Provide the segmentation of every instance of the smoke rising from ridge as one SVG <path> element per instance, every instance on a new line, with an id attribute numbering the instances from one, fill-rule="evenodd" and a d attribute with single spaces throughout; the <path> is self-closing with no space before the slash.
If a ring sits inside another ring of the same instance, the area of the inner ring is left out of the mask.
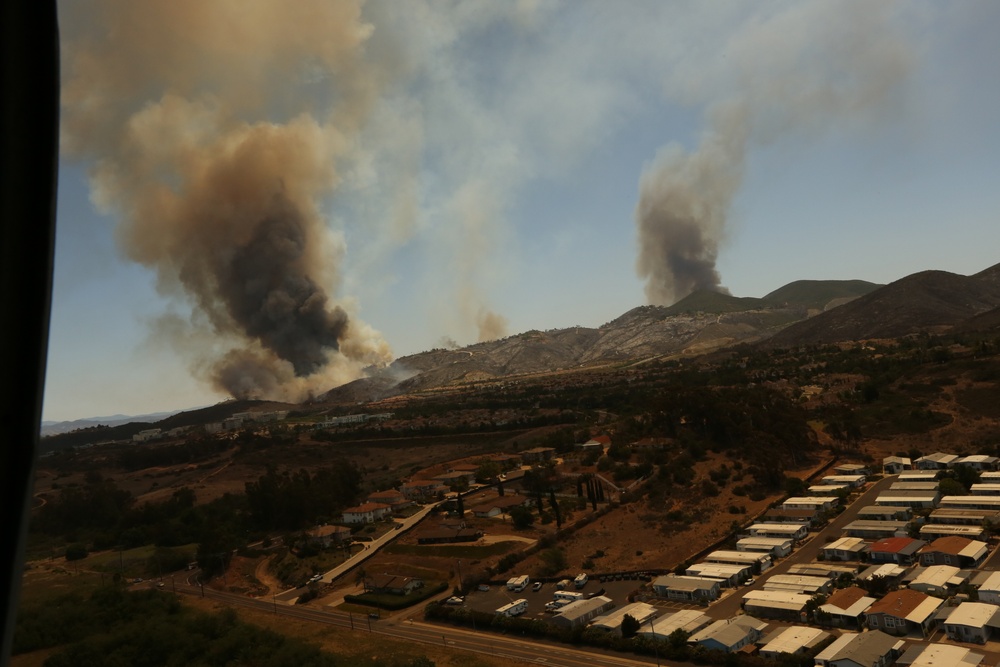
<path id="1" fill-rule="evenodd" d="M 388 362 L 393 355 L 379 333 L 348 315 L 348 307 L 333 302 L 344 245 L 327 227 L 319 209 L 321 200 L 335 192 L 342 179 L 339 166 L 350 161 L 356 139 L 389 72 L 365 58 L 364 46 L 373 29 L 361 20 L 360 2 L 303 2 L 285 6 L 265 1 L 240 3 L 236 12 L 214 3 L 106 1 L 84 8 L 70 8 L 72 33 L 66 41 L 67 77 L 63 93 L 63 144 L 69 154 L 97 160 L 91 175 L 93 201 L 119 218 L 118 240 L 126 256 L 156 271 L 159 291 L 193 305 L 194 313 L 184 328 L 161 332 L 182 347 L 202 376 L 233 396 L 298 400 L 360 375 L 363 366 Z M 207 327 L 217 344 L 196 345 Z"/>
<path id="2" fill-rule="evenodd" d="M 638 235 L 637 273 L 644 281 L 648 303 L 667 306 L 696 290 L 727 291 L 715 266 L 721 244 L 725 239 L 730 208 L 741 185 L 748 150 L 753 143 L 772 143 L 792 133 L 814 138 L 837 124 L 844 125 L 884 112 L 891 105 L 892 93 L 908 72 L 913 51 L 891 26 L 892 3 L 820 3 L 796 4 L 768 18 L 750 22 L 722 47 L 723 56 L 671 73 L 667 91 L 690 103 L 706 106 L 706 128 L 696 148 L 690 152 L 675 144 L 665 146 L 641 173 L 638 201 L 634 214 Z"/>

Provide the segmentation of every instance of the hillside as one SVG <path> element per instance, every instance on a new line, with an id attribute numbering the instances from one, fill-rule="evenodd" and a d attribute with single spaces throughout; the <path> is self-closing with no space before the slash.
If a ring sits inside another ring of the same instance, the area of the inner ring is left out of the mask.
<path id="1" fill-rule="evenodd" d="M 926 271 L 910 275 L 858 298 L 851 302 L 790 326 L 775 335 L 766 343 L 770 346 L 786 346 L 882 338 L 893 338 L 920 332 L 939 332 L 1000 306 L 1000 271 L 994 268 L 972 276 L 964 276 L 942 271 Z"/>
<path id="2" fill-rule="evenodd" d="M 500 340 L 476 344 L 459 349 L 437 349 L 400 358 L 387 369 L 373 373 L 373 377 L 334 389 L 321 397 L 321 401 L 346 401 L 368 400 L 472 382 L 664 357 L 693 356 L 738 344 L 763 340 L 791 324 L 801 321 L 833 303 L 847 302 L 880 286 L 871 283 L 856 281 L 795 281 L 762 298 L 738 297 L 706 290 L 693 293 L 672 306 L 638 306 L 598 328 L 576 327 L 541 332 L 534 330 Z"/>

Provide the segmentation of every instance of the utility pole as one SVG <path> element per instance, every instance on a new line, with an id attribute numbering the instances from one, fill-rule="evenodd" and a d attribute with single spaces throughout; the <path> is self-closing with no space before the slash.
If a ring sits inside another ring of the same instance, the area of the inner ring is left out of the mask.
<path id="1" fill-rule="evenodd" d="M 657 644 L 658 640 L 655 635 L 655 629 L 653 623 L 653 619 L 651 616 L 649 619 L 649 623 L 651 631 L 651 638 L 654 648 L 655 655 L 656 659 L 657 667 L 660 667 L 660 662 L 658 654 L 658 648 Z"/>

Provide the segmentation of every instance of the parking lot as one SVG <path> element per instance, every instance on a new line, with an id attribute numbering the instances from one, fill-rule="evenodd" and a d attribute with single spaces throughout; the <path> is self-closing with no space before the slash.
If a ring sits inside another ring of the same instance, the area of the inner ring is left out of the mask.
<path id="1" fill-rule="evenodd" d="M 553 613 L 545 610 L 545 604 L 553 600 L 553 595 L 559 590 L 554 582 L 544 582 L 540 590 L 534 591 L 531 584 L 521 592 L 508 591 L 504 585 L 491 585 L 489 591 L 472 591 L 465 597 L 465 606 L 476 611 L 492 613 L 498 608 L 517 599 L 526 599 L 529 607 L 522 617 L 533 618 L 550 618 Z M 637 577 L 632 579 L 610 580 L 603 582 L 596 578 L 592 578 L 581 588 L 577 588 L 571 584 L 564 590 L 579 592 L 585 595 L 603 595 L 612 599 L 616 607 L 626 604 L 628 596 L 646 583 Z"/>

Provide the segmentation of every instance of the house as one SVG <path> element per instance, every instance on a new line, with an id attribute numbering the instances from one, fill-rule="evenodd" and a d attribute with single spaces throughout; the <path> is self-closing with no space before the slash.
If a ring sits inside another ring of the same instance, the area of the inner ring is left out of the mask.
<path id="1" fill-rule="evenodd" d="M 1000 525 L 1000 511 L 994 510 L 962 509 L 944 509 L 933 510 L 928 517 L 929 524 L 944 525 L 959 525 L 988 526 L 992 527 Z"/>
<path id="2" fill-rule="evenodd" d="M 550 619 L 551 624 L 568 629 L 585 625 L 594 618 L 612 608 L 614 604 L 610 598 L 603 596 L 597 596 L 589 599 L 582 599 L 571 603 L 561 608 L 557 614 Z"/>
<path id="3" fill-rule="evenodd" d="M 500 465 L 501 469 L 506 470 L 519 466 L 521 461 L 521 457 L 510 454 L 494 454 L 487 457 L 487 459 Z"/>
<path id="4" fill-rule="evenodd" d="M 778 629 L 763 639 L 760 651 L 761 656 L 772 659 L 777 659 L 782 654 L 802 655 L 813 651 L 825 642 L 831 638 L 830 633 L 815 628 L 798 626 L 792 626 Z"/>
<path id="5" fill-rule="evenodd" d="M 983 573 L 973 579 L 973 583 L 978 584 L 978 597 L 979 601 L 996 605 L 1000 605 L 1000 571 L 996 572 Z"/>
<path id="6" fill-rule="evenodd" d="M 902 565 L 908 565 L 914 563 L 917 558 L 917 552 L 927 544 L 923 541 L 907 537 L 890 537 L 873 542 L 869 548 L 869 558 L 871 563 L 894 563 Z"/>
<path id="7" fill-rule="evenodd" d="M 324 548 L 327 548 L 334 544 L 338 544 L 351 540 L 351 530 L 343 526 L 327 525 L 313 527 L 305 533 L 306 542 L 310 544 L 315 544 Z"/>
<path id="8" fill-rule="evenodd" d="M 363 579 L 363 585 L 365 593 L 405 595 L 424 586 L 423 581 L 418 578 L 382 573 Z"/>
<path id="9" fill-rule="evenodd" d="M 902 589 L 887 594 L 870 607 L 867 613 L 867 621 L 869 628 L 886 632 L 890 634 L 904 635 L 914 632 L 926 637 L 935 625 L 935 615 L 945 601 L 914 590 Z"/>
<path id="10" fill-rule="evenodd" d="M 806 491 L 808 495 L 813 496 L 824 497 L 838 494 L 839 493 L 848 493 L 852 487 L 846 482 L 844 483 L 826 483 L 809 486 Z"/>
<path id="11" fill-rule="evenodd" d="M 804 619 L 805 610 L 813 595 L 790 591 L 758 590 L 750 590 L 742 596 L 741 606 L 746 613 L 763 617 L 799 621 Z"/>
<path id="12" fill-rule="evenodd" d="M 555 455 L 556 451 L 554 448 L 544 447 L 535 447 L 537 448 L 528 449 L 521 453 L 521 458 L 524 463 L 531 463 L 544 462 L 552 459 Z"/>
<path id="13" fill-rule="evenodd" d="M 825 476 L 821 479 L 822 484 L 829 485 L 838 485 L 845 484 L 853 488 L 857 488 L 863 486 L 867 478 L 865 475 L 831 475 Z"/>
<path id="14" fill-rule="evenodd" d="M 978 568 L 990 553 L 987 543 L 958 536 L 948 536 L 938 538 L 921 548 L 917 554 L 922 565 L 954 565 L 960 568 Z"/>
<path id="15" fill-rule="evenodd" d="M 940 478 L 942 475 L 942 471 L 938 470 L 909 470 L 901 472 L 898 476 L 898 481 L 903 482 L 908 481 L 912 482 L 927 481 L 933 481 Z"/>
<path id="16" fill-rule="evenodd" d="M 983 654 L 975 653 L 968 648 L 943 644 L 916 644 L 906 650 L 895 663 L 899 667 L 940 667 L 944 665 L 955 667 L 977 667 L 985 657 Z"/>
<path id="17" fill-rule="evenodd" d="M 391 513 L 390 506 L 380 503 L 365 503 L 361 505 L 345 509 L 342 514 L 342 522 L 348 524 L 367 524 L 380 520 Z"/>
<path id="18" fill-rule="evenodd" d="M 938 597 L 946 597 L 967 581 L 967 575 L 963 575 L 958 567 L 947 565 L 932 565 L 928 567 L 917 567 L 909 576 L 908 588 Z"/>
<path id="19" fill-rule="evenodd" d="M 860 520 L 855 520 L 845 525 L 842 530 L 848 536 L 870 539 L 889 538 L 907 535 L 908 522 L 900 521 Z"/>
<path id="20" fill-rule="evenodd" d="M 1000 483 L 993 481 L 994 482 L 976 483 L 972 484 L 969 489 L 970 495 L 995 496 L 1000 495 Z"/>
<path id="21" fill-rule="evenodd" d="M 840 504 L 840 499 L 835 496 L 828 495 L 826 496 L 791 497 L 782 502 L 781 509 L 809 509 L 822 511 L 832 509 Z"/>
<path id="22" fill-rule="evenodd" d="M 914 468 L 921 470 L 941 470 L 949 468 L 953 466 L 955 461 L 959 458 L 957 455 L 937 452 L 932 454 L 918 458 L 914 462 Z"/>
<path id="23" fill-rule="evenodd" d="M 762 537 L 783 538 L 797 540 L 805 538 L 808 534 L 808 526 L 804 524 L 784 523 L 756 523 L 746 528 L 748 535 L 756 537 Z"/>
<path id="24" fill-rule="evenodd" d="M 866 475 L 870 474 L 870 470 L 866 465 L 858 463 L 846 463 L 838 465 L 833 468 L 834 472 L 839 475 Z"/>
<path id="25" fill-rule="evenodd" d="M 987 531 L 984 526 L 943 524 L 938 524 L 928 523 L 920 526 L 919 533 L 921 538 L 927 540 L 932 541 L 944 537 L 960 537 L 975 541 L 981 541 L 987 537 Z"/>
<path id="26" fill-rule="evenodd" d="M 404 482 L 399 488 L 400 492 L 407 498 L 416 501 L 421 501 L 434 498 L 441 494 L 448 492 L 449 488 L 437 480 L 424 480 L 412 480 L 408 482 Z"/>
<path id="27" fill-rule="evenodd" d="M 161 429 L 156 428 L 154 429 L 149 429 L 138 432 L 131 437 L 134 442 L 146 442 L 152 440 L 159 439 L 161 437 Z"/>
<path id="28" fill-rule="evenodd" d="M 843 537 L 827 544 L 821 550 L 821 554 L 825 560 L 841 561 L 848 561 L 859 560 L 862 554 L 868 552 L 868 544 L 862 539 L 858 537 Z"/>
<path id="29" fill-rule="evenodd" d="M 606 451 L 612 444 L 609 436 L 603 435 L 589 439 L 578 447 L 585 452 L 592 451 L 598 451 L 602 453 Z"/>
<path id="30" fill-rule="evenodd" d="M 450 489 L 454 487 L 471 484 L 475 481 L 475 471 L 454 470 L 432 476 L 432 480 L 436 481 Z"/>
<path id="31" fill-rule="evenodd" d="M 413 505 L 413 501 L 405 497 L 401 491 L 393 489 L 391 490 L 379 491 L 372 493 L 367 497 L 366 502 L 384 504 L 390 506 L 393 512 L 400 510 Z"/>
<path id="32" fill-rule="evenodd" d="M 960 457 L 953 462 L 955 466 L 965 465 L 979 471 L 996 470 L 1000 461 L 997 457 L 986 455 L 969 455 L 971 456 Z"/>
<path id="33" fill-rule="evenodd" d="M 759 573 L 767 570 L 771 568 L 773 564 L 771 556 L 767 553 L 726 550 L 716 550 L 704 556 L 704 562 L 709 563 L 725 563 L 752 567 L 754 573 Z"/>
<path id="34" fill-rule="evenodd" d="M 845 574 L 852 575 L 856 574 L 856 567 L 851 565 L 838 565 L 833 563 L 819 562 L 807 563 L 793 564 L 788 567 L 787 573 L 792 574 L 806 576 L 821 576 L 833 580 L 841 578 Z"/>
<path id="35" fill-rule="evenodd" d="M 969 495 L 965 496 L 945 496 L 941 498 L 939 503 L 940 507 L 950 509 L 1000 510 L 1000 497 L 996 496 L 982 496 Z"/>
<path id="36" fill-rule="evenodd" d="M 898 481 L 890 485 L 890 491 L 923 491 L 934 492 L 938 490 L 940 485 L 938 481 Z"/>
<path id="37" fill-rule="evenodd" d="M 671 575 L 658 576 L 652 583 L 653 590 L 658 596 L 676 600 L 696 601 L 717 599 L 720 592 L 720 582 L 716 579 L 693 576 Z"/>
<path id="38" fill-rule="evenodd" d="M 767 591 L 784 591 L 802 593 L 812 595 L 829 592 L 832 585 L 831 579 L 825 577 L 785 574 L 778 574 L 767 577 L 762 588 Z"/>
<path id="39" fill-rule="evenodd" d="M 647 624 L 658 615 L 659 611 L 657 607 L 643 602 L 634 602 L 618 608 L 608 613 L 595 617 L 591 622 L 589 627 L 620 633 L 623 620 L 626 615 L 632 616 L 640 625 Z"/>
<path id="40" fill-rule="evenodd" d="M 735 587 L 752 576 L 753 567 L 749 566 L 723 563 L 698 563 L 690 565 L 684 573 L 690 576 L 712 578 L 718 580 L 722 587 Z"/>
<path id="41" fill-rule="evenodd" d="M 953 608 L 943 623 L 945 631 L 949 639 L 956 641 L 970 643 L 986 643 L 1000 628 L 1000 608 L 992 604 L 981 602 L 962 602 L 957 607 Z"/>
<path id="42" fill-rule="evenodd" d="M 889 563 L 884 563 L 870 566 L 857 575 L 856 580 L 861 583 L 865 583 L 877 577 L 885 579 L 887 584 L 891 586 L 897 585 L 901 582 L 907 571 L 906 567 Z"/>
<path id="43" fill-rule="evenodd" d="M 508 513 L 511 508 L 521 506 L 530 500 L 528 497 L 514 494 L 512 495 L 498 496 L 491 498 L 485 502 L 473 506 L 471 510 L 476 517 L 487 518 L 503 515 Z"/>
<path id="44" fill-rule="evenodd" d="M 816 509 L 786 509 L 776 508 L 767 510 L 761 518 L 763 523 L 783 523 L 812 524 L 818 520 L 821 511 Z"/>
<path id="45" fill-rule="evenodd" d="M 898 474 L 905 470 L 909 470 L 912 466 L 912 462 L 910 458 L 906 457 L 891 456 L 883 458 L 883 470 L 884 474 Z"/>
<path id="46" fill-rule="evenodd" d="M 738 540 L 736 546 L 737 551 L 746 552 L 761 552 L 766 553 L 773 557 L 784 557 L 791 553 L 793 546 L 793 540 L 785 538 L 749 537 L 745 537 Z"/>
<path id="47" fill-rule="evenodd" d="M 719 620 L 696 632 L 688 638 L 688 643 L 697 644 L 709 650 L 718 650 L 731 653 L 756 642 L 763 636 L 763 632 L 767 627 L 767 623 L 748 615 L 741 615 L 729 619 Z"/>
<path id="48" fill-rule="evenodd" d="M 690 635 L 700 630 L 713 622 L 711 618 L 698 610 L 681 610 L 674 613 L 669 613 L 656 619 L 651 623 L 647 623 L 638 631 L 637 635 L 663 640 L 668 639 L 675 631 L 680 630 Z"/>
<path id="49" fill-rule="evenodd" d="M 902 651 L 904 642 L 879 631 L 860 633 L 845 633 L 815 656 L 814 663 L 816 667 L 888 667 Z"/>
<path id="50" fill-rule="evenodd" d="M 865 624 L 865 613 L 877 600 L 872 597 L 868 597 L 865 590 L 856 586 L 835 590 L 818 609 L 819 613 L 817 617 L 821 624 L 839 628 L 849 628 L 861 630 Z"/>
<path id="51" fill-rule="evenodd" d="M 883 505 L 909 507 L 916 509 L 936 507 L 942 500 L 938 490 L 898 490 L 889 489 L 879 494 L 876 499 L 876 504 Z"/>

